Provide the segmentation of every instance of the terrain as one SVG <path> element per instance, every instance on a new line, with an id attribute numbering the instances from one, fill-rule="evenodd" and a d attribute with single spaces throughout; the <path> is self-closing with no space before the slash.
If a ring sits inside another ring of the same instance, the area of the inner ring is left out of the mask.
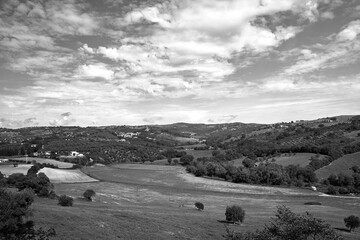
<path id="1" fill-rule="evenodd" d="M 166 166 L 139 164 L 126 164 L 122 165 L 85 167 L 83 171 L 101 181 L 90 183 L 54 184 L 57 194 L 66 194 L 75 198 L 74 206 L 66 208 L 57 205 L 57 201 L 48 199 L 37 199 L 33 205 L 34 219 L 39 226 L 56 228 L 57 234 L 56 239 L 204 239 L 221 239 L 226 232 L 225 225 L 238 231 L 251 230 L 255 228 L 260 228 L 273 216 L 277 206 L 286 205 L 296 212 L 303 212 L 308 211 L 330 223 L 335 228 L 343 229 L 343 218 L 359 211 L 360 203 L 359 198 L 343 198 L 327 196 L 309 190 L 236 184 L 208 179 L 197 178 L 185 172 L 183 168 L 178 166 Z M 246 212 L 245 222 L 240 225 L 229 224 L 225 222 L 225 207 L 232 204 L 238 204 L 244 208 Z M 91 187 L 97 194 L 92 203 L 79 199 L 83 192 Z M 338 231 L 347 239 L 358 239 L 360 235 L 359 231 L 350 232 Z M 198 211 L 193 204 L 198 201 L 204 203 L 205 211 Z M 322 202 L 321 206 L 303 205 L 310 201 Z"/>
<path id="2" fill-rule="evenodd" d="M 345 239 L 360 239 L 360 230 L 350 232 L 344 229 L 343 219 L 351 214 L 360 215 L 360 201 L 355 173 L 351 184 L 345 186 L 339 181 L 334 193 L 339 195 L 338 189 L 348 187 L 346 194 L 334 196 L 311 190 L 314 184 L 325 193 L 328 186 L 322 181 L 332 174 L 352 174 L 351 167 L 360 165 L 360 116 L 339 116 L 313 120 L 271 124 L 240 123 L 218 124 L 195 124 L 179 123 L 167 125 L 83 127 L 40 127 L 16 129 L 0 129 L 0 159 L 10 160 L 0 164 L 0 172 L 8 176 L 17 172 L 26 173 L 34 162 L 48 164 L 39 171 L 46 174 L 55 187 L 56 195 L 66 194 L 74 198 L 74 207 L 61 207 L 56 200 L 37 197 L 32 206 L 34 222 L 40 227 L 55 227 L 57 234 L 56 239 L 222 239 L 226 233 L 226 227 L 239 231 L 254 230 L 263 226 L 274 216 L 277 206 L 285 205 L 297 213 L 309 212 L 331 224 Z M 240 225 L 228 224 L 225 220 L 225 208 L 233 204 L 239 204 L 246 212 L 245 222 Z M 251 183 L 254 174 L 276 176 L 271 180 L 282 180 L 263 183 L 259 180 L 258 185 L 244 184 L 245 180 Z M 82 194 L 87 189 L 92 189 L 97 193 L 92 202 L 82 200 Z M 68 156 L 75 151 L 83 156 L 74 158 L 74 162 L 67 162 L 60 156 Z M 197 178 L 186 166 L 204 171 Z M 197 211 L 194 202 L 202 202 L 205 206 L 205 211 Z M 294 176 L 289 182 L 289 174 L 293 169 L 304 176 Z M 305 205 L 309 202 L 316 202 L 322 205 Z M 312 175 L 313 181 L 302 177 Z M 19 164 L 16 168 L 13 163 Z"/>

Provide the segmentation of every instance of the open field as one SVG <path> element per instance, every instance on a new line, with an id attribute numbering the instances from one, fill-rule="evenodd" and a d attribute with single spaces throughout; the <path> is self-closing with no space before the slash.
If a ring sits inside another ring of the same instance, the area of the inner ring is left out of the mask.
<path id="1" fill-rule="evenodd" d="M 87 182 L 93 182 L 98 180 L 93 179 L 80 171 L 79 169 L 73 170 L 58 169 L 46 168 L 46 167 L 42 169 L 38 172 L 44 172 L 49 178 L 52 183 L 66 183 Z M 14 173 L 21 173 L 26 174 L 28 170 L 32 165 L 19 165 L 18 167 L 14 167 L 11 165 L 2 165 L 0 168 L 1 173 L 2 173 L 8 176 Z"/>
<path id="2" fill-rule="evenodd" d="M 195 157 L 193 158 L 196 159 L 200 157 L 211 157 L 212 155 L 213 150 L 185 150 L 186 153 Z"/>
<path id="3" fill-rule="evenodd" d="M 316 155 L 317 154 L 309 153 L 296 153 L 296 155 L 289 156 L 285 154 L 283 154 L 279 157 L 274 157 L 276 161 L 275 162 L 275 163 L 283 166 L 294 165 L 299 165 L 300 167 L 304 167 L 308 165 L 310 163 L 310 159 L 311 157 Z M 320 158 L 322 158 L 326 155 L 320 155 Z"/>
<path id="4" fill-rule="evenodd" d="M 19 161 L 23 161 L 24 163 L 29 162 L 35 161 L 35 162 L 43 164 L 44 163 L 46 163 L 54 165 L 59 167 L 60 168 L 70 168 L 74 165 L 71 163 L 70 163 L 58 161 L 51 159 L 42 158 L 30 157 L 24 158 L 26 157 L 19 157 L 17 158 L 11 158 L 11 159 Z"/>
<path id="5" fill-rule="evenodd" d="M 360 152 L 356 152 L 358 153 L 349 154 L 337 159 L 331 163 L 329 165 L 319 169 L 315 172 L 318 178 L 321 179 L 327 178 L 330 174 L 334 174 L 343 173 L 350 175 L 352 174 L 352 170 L 350 170 L 351 167 L 355 165 L 360 167 Z"/>
<path id="6" fill-rule="evenodd" d="M 222 239 L 225 232 L 225 210 L 227 205 L 238 204 L 244 208 L 246 212 L 245 222 L 241 225 L 228 225 L 237 231 L 252 230 L 262 226 L 273 216 L 277 206 L 286 205 L 296 212 L 301 213 L 308 211 L 330 223 L 333 227 L 344 228 L 343 217 L 359 212 L 360 198 L 345 198 L 333 197 L 302 189 L 297 189 L 246 185 L 208 179 L 198 178 L 186 173 L 181 166 L 165 166 L 141 164 L 121 164 L 110 167 L 106 166 L 85 167 L 83 171 L 101 180 L 101 182 L 65 184 L 55 184 L 56 194 L 66 194 L 75 198 L 73 207 L 58 207 L 56 200 L 44 199 L 36 199 L 32 207 L 36 224 L 43 227 L 54 227 L 58 234 L 56 239 Z M 97 193 L 93 202 L 87 202 L 79 199 L 83 192 L 90 187 Z M 360 239 L 360 230 L 351 233 L 343 232 L 345 239 Z M 197 211 L 193 205 L 197 201 L 204 203 L 205 211 Z M 322 202 L 321 206 L 304 205 L 304 202 L 315 201 Z"/>

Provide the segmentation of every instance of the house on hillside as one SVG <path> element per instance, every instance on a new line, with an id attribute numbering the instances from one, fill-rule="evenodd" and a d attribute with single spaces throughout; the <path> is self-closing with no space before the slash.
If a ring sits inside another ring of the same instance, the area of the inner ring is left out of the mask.
<path id="1" fill-rule="evenodd" d="M 9 159 L 0 159 L 0 163 L 4 163 L 9 162 Z"/>

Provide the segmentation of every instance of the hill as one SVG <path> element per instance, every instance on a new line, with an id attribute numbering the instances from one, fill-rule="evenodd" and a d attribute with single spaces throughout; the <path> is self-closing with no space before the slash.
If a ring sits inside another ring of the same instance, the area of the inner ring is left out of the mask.
<path id="1" fill-rule="evenodd" d="M 330 174 L 334 174 L 343 173 L 348 175 L 352 175 L 352 170 L 350 170 L 351 167 L 355 165 L 360 167 L 360 152 L 356 152 L 356 153 L 346 155 L 338 159 L 337 159 L 331 163 L 329 165 L 319 169 L 315 172 L 318 178 L 321 179 L 327 178 Z"/>

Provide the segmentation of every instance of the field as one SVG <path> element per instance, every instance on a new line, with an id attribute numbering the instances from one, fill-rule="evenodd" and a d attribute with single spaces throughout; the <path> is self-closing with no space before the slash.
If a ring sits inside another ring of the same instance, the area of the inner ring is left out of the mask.
<path id="1" fill-rule="evenodd" d="M 315 173 L 319 179 L 327 178 L 330 174 L 335 173 L 333 174 L 344 173 L 349 175 L 353 174 L 350 168 L 355 165 L 360 167 L 360 152 L 355 153 L 346 155 L 334 161 L 329 165 L 317 170 Z"/>
<path id="2" fill-rule="evenodd" d="M 58 233 L 56 239 L 223 239 L 226 225 L 238 231 L 253 230 L 260 227 L 272 218 L 278 205 L 288 205 L 294 212 L 302 213 L 308 211 L 330 223 L 333 227 L 344 228 L 343 217 L 359 212 L 360 202 L 358 198 L 347 198 L 333 197 L 308 190 L 276 187 L 255 186 L 198 178 L 185 172 L 183 167 L 140 164 L 121 164 L 112 166 L 98 166 L 82 168 L 82 171 L 102 181 L 89 183 L 55 184 L 56 194 L 66 194 L 75 198 L 73 207 L 58 207 L 56 200 L 44 199 L 36 199 L 33 205 L 33 216 L 37 226 L 48 227 L 54 227 Z M 245 222 L 241 225 L 225 224 L 225 207 L 232 204 L 239 204 L 246 210 Z M 85 190 L 92 188 L 97 194 L 92 202 L 86 202 L 79 198 Z M 346 239 L 360 239 L 360 230 L 350 233 L 341 231 Z M 197 201 L 204 203 L 205 211 L 197 211 L 193 205 Z M 303 204 L 310 201 L 322 202 L 322 206 L 311 206 Z"/>
<path id="3" fill-rule="evenodd" d="M 316 155 L 317 154 L 309 153 L 296 153 L 296 155 L 289 156 L 285 154 L 283 154 L 279 157 L 274 157 L 276 161 L 275 162 L 275 163 L 283 166 L 294 165 L 299 165 L 300 167 L 304 167 L 308 165 L 310 163 L 310 159 L 311 157 Z M 324 156 L 325 155 L 320 155 L 320 158 L 323 158 Z"/>
<path id="4" fill-rule="evenodd" d="M 24 162 L 24 163 L 29 162 L 35 161 L 35 162 L 43 164 L 44 163 L 46 163 L 54 165 L 59 167 L 60 168 L 70 168 L 74 165 L 71 163 L 70 163 L 58 161 L 51 159 L 42 158 L 30 157 L 24 158 L 26 157 L 21 157 L 17 158 L 11 158 L 11 159 Z"/>
<path id="5" fill-rule="evenodd" d="M 42 169 L 38 172 L 44 172 L 49 178 L 52 183 L 66 183 L 87 182 L 91 182 L 96 181 L 98 180 L 93 179 L 80 171 L 81 170 L 74 170 L 58 169 L 46 168 L 46 167 Z M 4 165 L 0 166 L 0 172 L 8 176 L 14 173 L 21 173 L 26 174 L 28 170 L 32 165 L 28 164 L 30 165 L 19 165 L 18 167 L 14 167 L 11 165 Z"/>

